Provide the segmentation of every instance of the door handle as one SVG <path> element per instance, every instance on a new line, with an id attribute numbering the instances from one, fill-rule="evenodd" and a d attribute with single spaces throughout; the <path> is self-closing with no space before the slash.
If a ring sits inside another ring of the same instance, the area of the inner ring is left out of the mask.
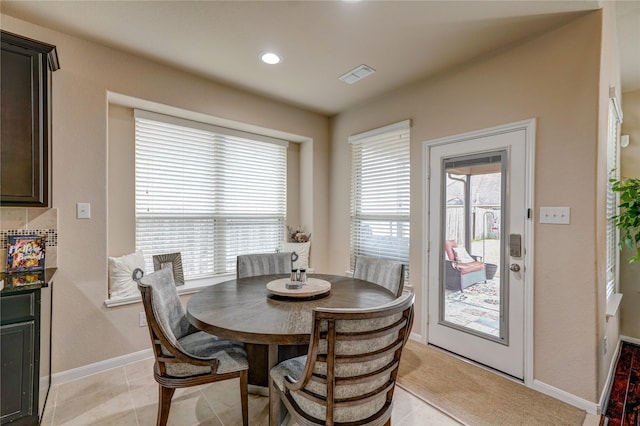
<path id="1" fill-rule="evenodd" d="M 520 267 L 518 264 L 511 264 L 509 268 L 512 272 L 519 272 L 521 268 Z"/>

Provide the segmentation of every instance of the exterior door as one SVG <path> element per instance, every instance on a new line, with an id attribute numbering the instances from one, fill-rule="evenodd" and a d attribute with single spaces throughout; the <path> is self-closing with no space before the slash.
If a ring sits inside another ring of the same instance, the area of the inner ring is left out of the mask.
<path id="1" fill-rule="evenodd" d="M 488 130 L 432 141 L 425 144 L 426 163 L 429 169 L 428 198 L 428 254 L 428 342 L 459 355 L 523 380 L 525 369 L 525 307 L 527 259 L 525 245 L 529 237 L 529 225 L 530 189 L 528 183 L 529 164 L 527 156 L 532 142 L 533 120 Z"/>

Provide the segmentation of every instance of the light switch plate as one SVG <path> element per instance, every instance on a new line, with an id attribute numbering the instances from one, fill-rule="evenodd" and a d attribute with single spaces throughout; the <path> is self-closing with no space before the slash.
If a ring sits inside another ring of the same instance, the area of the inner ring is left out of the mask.
<path id="1" fill-rule="evenodd" d="M 77 203 L 77 218 L 80 219 L 89 219 L 91 216 L 91 207 L 90 203 Z"/>
<path id="2" fill-rule="evenodd" d="M 541 207 L 539 217 L 539 223 L 544 224 L 570 224 L 570 207 Z"/>

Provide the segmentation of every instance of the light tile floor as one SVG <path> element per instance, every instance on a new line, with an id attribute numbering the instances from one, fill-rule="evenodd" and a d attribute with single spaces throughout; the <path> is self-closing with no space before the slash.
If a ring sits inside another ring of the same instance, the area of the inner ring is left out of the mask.
<path id="1" fill-rule="evenodd" d="M 52 386 L 42 422 L 43 426 L 73 425 L 120 426 L 155 426 L 157 412 L 158 386 L 152 375 L 153 358 L 145 360 L 96 374 L 74 381 Z M 195 387 L 176 390 L 172 402 L 168 425 L 179 426 L 204 425 L 209 426 L 242 425 L 239 390 L 237 379 Z M 396 386 L 391 424 L 399 426 L 414 426 L 431 425 L 446 426 L 461 425 L 456 420 Z M 268 397 L 249 395 L 249 425 L 268 425 Z M 587 415 L 584 426 L 598 426 L 599 417 Z"/>

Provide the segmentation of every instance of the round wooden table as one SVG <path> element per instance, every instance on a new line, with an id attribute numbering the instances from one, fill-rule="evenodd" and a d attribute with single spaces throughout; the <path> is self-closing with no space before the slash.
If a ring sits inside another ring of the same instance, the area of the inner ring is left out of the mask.
<path id="1" fill-rule="evenodd" d="M 290 299 L 272 295 L 266 288 L 267 283 L 273 280 L 287 277 L 287 275 L 268 275 L 231 280 L 205 288 L 194 294 L 187 303 L 187 315 L 190 322 L 199 329 L 221 337 L 247 343 L 252 352 L 258 345 L 268 345 L 267 366 L 250 366 L 250 383 L 264 386 L 269 370 L 280 361 L 298 355 L 305 348 L 298 346 L 298 353 L 287 353 L 287 346 L 308 345 L 312 326 L 312 310 L 316 307 L 345 308 L 370 308 L 382 305 L 395 299 L 395 295 L 384 287 L 365 281 L 342 276 L 313 274 L 309 277 L 330 281 L 331 289 L 328 294 L 309 299 Z M 250 363 L 258 358 L 249 353 Z M 258 384 L 254 378 L 257 370 Z"/>

